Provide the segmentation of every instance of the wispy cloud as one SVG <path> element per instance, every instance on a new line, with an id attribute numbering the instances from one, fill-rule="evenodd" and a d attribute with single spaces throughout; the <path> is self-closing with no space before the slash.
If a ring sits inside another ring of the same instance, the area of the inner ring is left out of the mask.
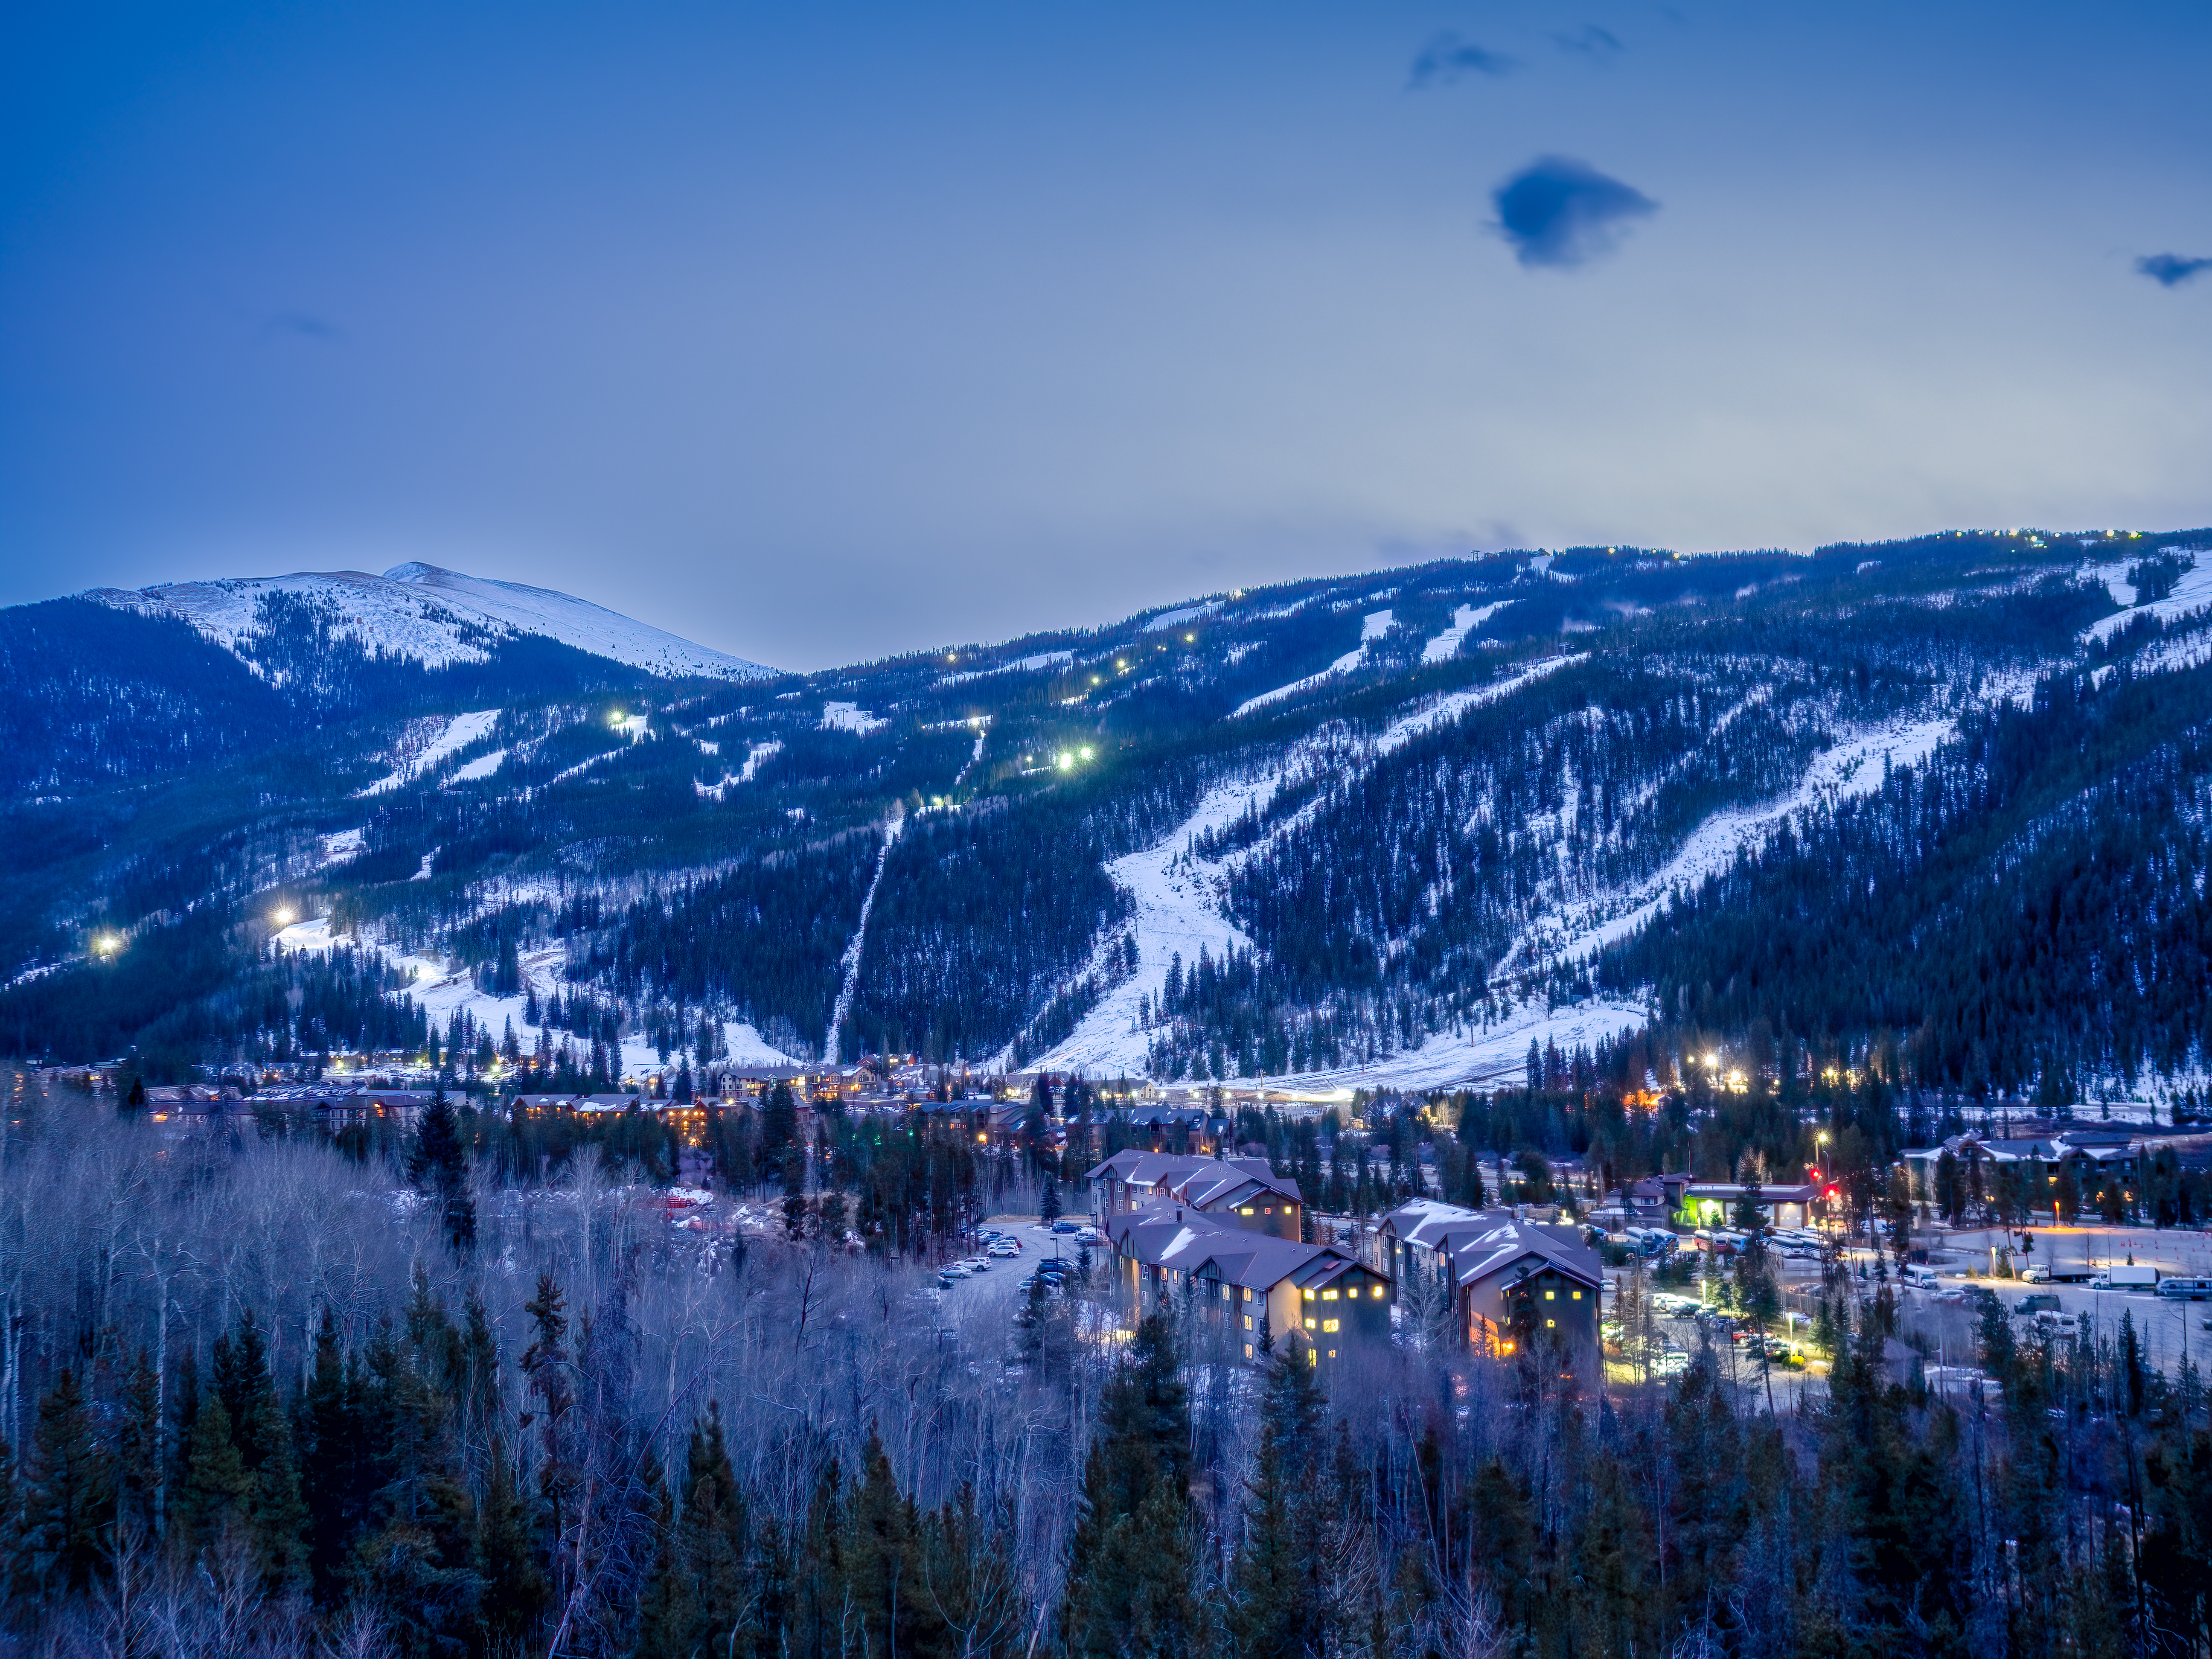
<path id="1" fill-rule="evenodd" d="M 1570 157 L 1541 156 L 1501 185 L 1493 195 L 1499 232 L 1514 246 L 1518 261 L 1527 267 L 1572 268 L 1609 252 L 1630 222 L 1656 212 L 1659 204 L 1631 186 Z"/>
<path id="2" fill-rule="evenodd" d="M 1447 31 L 1437 35 L 1425 45 L 1414 59 L 1409 73 L 1408 88 L 1416 89 L 1450 84 L 1472 73 L 1495 77 L 1510 74 L 1520 66 L 1518 58 L 1488 49 Z"/>
<path id="3" fill-rule="evenodd" d="M 1624 43 L 1611 32 L 1597 25 L 1587 23 L 1575 31 L 1554 33 L 1552 37 L 1555 44 L 1563 51 L 1583 56 L 1596 62 L 1606 62 L 1625 51 Z"/>
<path id="4" fill-rule="evenodd" d="M 2136 270 L 2166 287 L 2172 288 L 2189 281 L 2212 268 L 2212 258 L 2193 258 L 2166 252 L 2137 258 Z"/>

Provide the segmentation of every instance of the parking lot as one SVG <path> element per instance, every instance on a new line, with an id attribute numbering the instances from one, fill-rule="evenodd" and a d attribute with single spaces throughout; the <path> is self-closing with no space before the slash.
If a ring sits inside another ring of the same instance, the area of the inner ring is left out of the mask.
<path id="1" fill-rule="evenodd" d="M 1011 1323 L 1025 1281 L 1042 1262 L 1060 1260 L 1073 1266 L 1080 1249 L 1078 1234 L 1054 1233 L 1031 1216 L 988 1218 L 982 1225 L 1014 1240 L 1021 1247 L 1015 1256 L 988 1260 L 986 1269 L 939 1286 L 937 1304 L 939 1327 L 950 1329 L 981 1319 L 1006 1328 Z M 1093 1284 L 1106 1272 L 1109 1252 L 1103 1241 L 1091 1248 Z M 1088 1224 L 1083 1218 L 1070 1218 L 1079 1227 Z"/>

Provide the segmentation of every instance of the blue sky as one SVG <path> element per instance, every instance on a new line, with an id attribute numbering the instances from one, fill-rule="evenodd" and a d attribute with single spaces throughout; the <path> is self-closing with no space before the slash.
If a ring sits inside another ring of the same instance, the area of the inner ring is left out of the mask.
<path id="1" fill-rule="evenodd" d="M 2173 5 L 1154 5 L 495 6 L 384 0 L 375 6 L 16 4 L 0 25 L 0 601 L 200 576 L 428 562 L 568 589 L 744 655 L 794 667 L 1094 620 L 1191 592 L 1476 549 L 1626 542 L 1692 550 L 1791 545 L 1958 526 L 2212 523 L 2212 275 L 2138 260 L 2212 258 L 2212 9 Z"/>

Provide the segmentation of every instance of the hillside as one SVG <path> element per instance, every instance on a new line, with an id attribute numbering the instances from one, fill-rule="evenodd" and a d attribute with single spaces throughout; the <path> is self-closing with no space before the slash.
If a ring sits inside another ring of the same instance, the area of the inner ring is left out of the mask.
<path id="1" fill-rule="evenodd" d="M 302 1030 L 302 957 L 270 958 L 280 912 L 322 969 L 416 975 L 411 1017 L 623 1065 L 885 1051 L 1113 1075 L 1439 1088 L 1525 1073 L 1644 1079 L 1717 1042 L 1767 1072 L 1864 1062 L 1934 1085 L 2068 1097 L 2202 1085 L 2204 712 L 2212 696 L 2212 536 L 1951 533 L 1879 546 L 1692 559 L 1626 548 L 1483 557 L 1217 595 L 1103 626 L 782 678 L 644 631 L 566 597 L 431 570 L 199 585 L 0 613 L 13 687 L 65 684 L 71 719 L 12 718 L 0 760 L 46 793 L 13 809 L 16 902 L 1 921 L 0 1046 L 80 1059 L 137 1042 L 175 1066 L 349 1041 Z M 84 675 L 55 668 L 106 618 L 179 629 Z M 216 735 L 182 775 L 149 736 L 182 710 Z"/>

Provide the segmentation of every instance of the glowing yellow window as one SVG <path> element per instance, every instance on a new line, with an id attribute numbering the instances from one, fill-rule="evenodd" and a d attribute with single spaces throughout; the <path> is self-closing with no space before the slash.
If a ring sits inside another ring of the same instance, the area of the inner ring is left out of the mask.
<path id="1" fill-rule="evenodd" d="M 1379 1299 L 1383 1297 L 1385 1294 L 1385 1287 L 1378 1285 L 1372 1289 L 1372 1296 L 1376 1298 Z"/>
<path id="2" fill-rule="evenodd" d="M 1556 1325 L 1556 1320 L 1547 1318 L 1546 1322 L 1547 1328 L 1555 1328 Z"/>
<path id="3" fill-rule="evenodd" d="M 1310 1330 L 1315 1328 L 1317 1322 L 1312 1318 L 1309 1317 L 1304 1321 L 1304 1328 Z"/>
<path id="4" fill-rule="evenodd" d="M 1308 1358 L 1310 1366 L 1317 1364 L 1320 1352 L 1316 1349 L 1308 1348 Z"/>
<path id="5" fill-rule="evenodd" d="M 1255 1212 L 1251 1206 L 1243 1206 L 1239 1212 L 1243 1215 L 1249 1216 Z"/>
<path id="6" fill-rule="evenodd" d="M 1310 1300 L 1315 1298 L 1316 1291 L 1310 1288 L 1306 1288 L 1302 1291 L 1303 1298 Z"/>
<path id="7" fill-rule="evenodd" d="M 1244 1316 L 1243 1321 L 1243 1328 L 1249 1330 L 1253 1328 L 1253 1317 L 1249 1314 Z"/>
<path id="8" fill-rule="evenodd" d="M 1322 1322 L 1322 1328 L 1325 1334 L 1339 1332 L 1341 1322 L 1336 1319 L 1324 1319 Z"/>
<path id="9" fill-rule="evenodd" d="M 1328 1357 L 1333 1359 L 1337 1357 L 1337 1351 L 1333 1349 L 1328 1351 Z"/>
<path id="10" fill-rule="evenodd" d="M 1245 1344 L 1244 1348 L 1244 1356 L 1248 1358 L 1254 1358 L 1254 1348 L 1252 1344 Z"/>
<path id="11" fill-rule="evenodd" d="M 1578 1289 L 1571 1292 L 1571 1299 L 1578 1301 L 1582 1298 L 1583 1292 Z"/>
<path id="12" fill-rule="evenodd" d="M 1322 1300 L 1334 1300 L 1339 1298 L 1339 1291 L 1334 1289 L 1329 1289 L 1322 1291 Z"/>
<path id="13" fill-rule="evenodd" d="M 1547 1301 L 1555 1300 L 1556 1294 L 1555 1291 L 1547 1290 L 1544 1294 Z"/>

